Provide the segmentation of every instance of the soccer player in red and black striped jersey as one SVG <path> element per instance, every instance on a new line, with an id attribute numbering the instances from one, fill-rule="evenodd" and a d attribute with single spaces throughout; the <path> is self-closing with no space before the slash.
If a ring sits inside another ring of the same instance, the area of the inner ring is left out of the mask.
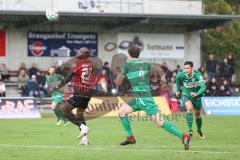
<path id="1" fill-rule="evenodd" d="M 71 81 L 71 83 L 74 87 L 74 91 L 73 96 L 69 99 L 67 101 L 64 106 L 62 110 L 62 112 L 67 119 L 74 124 L 78 126 L 80 130 L 80 134 L 79 138 L 81 138 L 81 142 L 79 142 L 83 145 L 88 145 L 88 143 L 87 134 L 89 130 L 87 126 L 86 127 L 86 122 L 83 116 L 83 113 L 87 107 L 92 95 L 93 74 L 92 73 L 93 69 L 93 65 L 91 61 L 87 60 L 90 55 L 90 50 L 84 47 L 77 52 L 75 63 L 74 63 L 70 74 L 63 80 L 61 82 L 57 87 L 58 88 L 55 89 L 60 88 L 66 84 Z M 77 108 L 77 113 L 75 116 L 71 111 L 75 108 Z"/>

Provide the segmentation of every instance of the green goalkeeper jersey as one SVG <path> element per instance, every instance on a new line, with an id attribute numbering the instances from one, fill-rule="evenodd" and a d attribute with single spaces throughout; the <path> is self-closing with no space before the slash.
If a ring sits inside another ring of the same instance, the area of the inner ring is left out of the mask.
<path id="1" fill-rule="evenodd" d="M 182 95 L 190 96 L 190 93 L 193 92 L 194 92 L 199 96 L 205 92 L 206 88 L 204 81 L 203 81 L 201 73 L 197 71 L 193 70 L 192 76 L 190 77 L 184 72 L 182 71 L 178 72 L 176 76 L 176 80 L 177 92 L 181 93 L 181 84 L 182 86 Z"/>
<path id="2" fill-rule="evenodd" d="M 127 77 L 131 85 L 133 92 L 135 96 L 149 96 L 151 95 L 150 88 L 150 72 L 151 64 L 142 60 L 136 59 L 131 59 L 133 60 L 128 60 L 124 63 L 122 67 L 122 71 L 121 75 L 122 75 L 125 77 Z"/>

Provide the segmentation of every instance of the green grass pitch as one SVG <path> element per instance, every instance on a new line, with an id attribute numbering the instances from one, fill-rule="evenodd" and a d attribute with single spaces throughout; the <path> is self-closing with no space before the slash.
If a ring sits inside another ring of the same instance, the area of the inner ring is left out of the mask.
<path id="1" fill-rule="evenodd" d="M 240 156 L 240 117 L 209 117 L 203 116 L 203 127 L 205 135 L 205 139 L 200 139 L 195 132 L 191 142 L 189 151 L 184 151 L 183 147 L 179 139 L 167 133 L 162 129 L 157 127 L 151 122 L 146 120 L 146 118 L 136 118 L 131 120 L 132 128 L 137 141 L 136 145 L 124 146 L 119 146 L 119 142 L 125 139 L 125 134 L 119 122 L 118 118 L 99 118 L 87 121 L 91 131 L 89 135 L 90 146 L 81 146 L 76 138 L 79 133 L 78 129 L 74 125 L 70 124 L 67 126 L 55 126 L 56 122 L 54 118 L 48 118 L 25 120 L 0 120 L 0 160 L 75 160 L 113 160 L 147 160 L 182 160 L 238 160 Z M 186 123 L 183 117 L 173 122 L 183 130 L 187 131 Z M 194 130 L 196 128 L 194 123 Z"/>

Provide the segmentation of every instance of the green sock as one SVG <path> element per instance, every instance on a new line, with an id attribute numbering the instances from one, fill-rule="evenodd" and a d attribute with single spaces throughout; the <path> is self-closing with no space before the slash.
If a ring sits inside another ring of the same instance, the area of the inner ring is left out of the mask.
<path id="1" fill-rule="evenodd" d="M 133 134 L 131 128 L 130 123 L 128 119 L 128 117 L 120 117 L 120 120 L 123 127 L 127 133 L 128 136 L 133 136 Z"/>
<path id="2" fill-rule="evenodd" d="M 57 111 L 60 118 L 61 119 L 66 123 L 68 121 L 66 117 L 63 115 L 61 110 L 60 109 L 56 109 L 59 111 Z"/>
<path id="3" fill-rule="evenodd" d="M 189 131 L 192 131 L 193 117 L 193 113 L 191 112 L 187 112 L 186 114 L 186 118 Z"/>
<path id="4" fill-rule="evenodd" d="M 196 123 L 198 132 L 199 131 L 201 131 L 202 123 L 202 118 L 200 117 L 198 118 L 196 118 Z"/>
<path id="5" fill-rule="evenodd" d="M 182 139 L 182 134 L 183 134 L 181 130 L 179 129 L 173 124 L 169 121 L 165 120 L 163 123 L 162 129 L 163 128 L 168 132 L 173 135 L 177 136 L 178 138 Z"/>
<path id="6" fill-rule="evenodd" d="M 53 109 L 54 112 L 58 120 L 61 118 L 59 114 L 59 109 Z"/>

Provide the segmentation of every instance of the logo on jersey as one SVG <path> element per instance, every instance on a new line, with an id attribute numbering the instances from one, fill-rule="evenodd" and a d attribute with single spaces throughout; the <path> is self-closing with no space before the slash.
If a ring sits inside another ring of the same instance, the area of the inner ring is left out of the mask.
<path id="1" fill-rule="evenodd" d="M 29 47 L 29 49 L 34 56 L 40 56 L 45 52 L 43 51 L 47 50 L 47 47 L 42 44 L 42 42 L 38 41 L 36 41 L 32 43 Z"/>
<path id="2" fill-rule="evenodd" d="M 195 88 L 201 85 L 200 84 L 199 82 L 185 82 L 183 83 L 186 88 Z"/>

